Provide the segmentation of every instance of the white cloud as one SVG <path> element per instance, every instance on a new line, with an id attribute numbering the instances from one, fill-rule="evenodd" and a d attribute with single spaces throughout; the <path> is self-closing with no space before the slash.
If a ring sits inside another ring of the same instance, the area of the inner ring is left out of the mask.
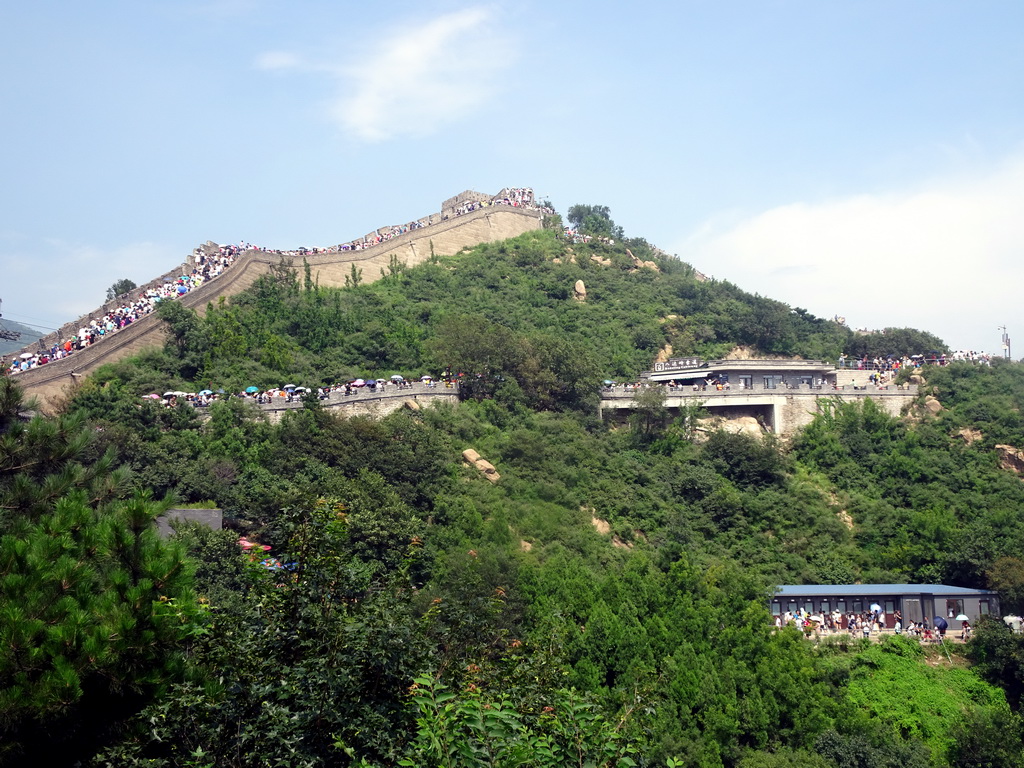
<path id="1" fill-rule="evenodd" d="M 274 71 L 298 69 L 302 68 L 303 64 L 300 58 L 292 53 L 281 51 L 270 51 L 262 54 L 257 57 L 255 64 L 258 69 L 269 71 Z"/>
<path id="2" fill-rule="evenodd" d="M 997 167 L 953 177 L 933 179 L 912 188 L 881 194 L 859 194 L 840 199 L 780 206 L 724 227 L 709 223 L 678 248 L 683 258 L 700 270 L 822 316 L 842 315 L 855 327 L 911 326 L 936 333 L 953 347 L 996 350 L 1000 338 L 995 326 L 1009 324 L 1024 334 L 1024 307 L 1017 296 L 1024 272 L 1024 155 L 1008 158 Z"/>
<path id="3" fill-rule="evenodd" d="M 424 24 L 402 30 L 376 44 L 372 54 L 342 72 L 347 82 L 331 114 L 346 129 L 363 140 L 378 141 L 400 135 L 427 135 L 444 124 L 457 121 L 489 100 L 494 92 L 496 74 L 510 63 L 511 53 L 507 42 L 496 29 L 495 15 L 490 9 L 476 8 L 444 15 Z"/>
<path id="4" fill-rule="evenodd" d="M 498 75 L 512 64 L 513 48 L 507 35 L 499 30 L 497 14 L 489 8 L 477 7 L 446 14 L 428 21 L 395 29 L 352 51 L 352 60 L 340 63 L 305 59 L 286 52 L 273 51 L 262 54 L 255 62 L 257 68 L 270 71 L 295 70 L 329 73 L 337 82 L 337 90 L 326 111 L 330 118 L 351 135 L 365 141 L 380 141 L 402 136 L 429 135 L 445 125 L 459 121 L 494 98 L 498 85 Z"/>

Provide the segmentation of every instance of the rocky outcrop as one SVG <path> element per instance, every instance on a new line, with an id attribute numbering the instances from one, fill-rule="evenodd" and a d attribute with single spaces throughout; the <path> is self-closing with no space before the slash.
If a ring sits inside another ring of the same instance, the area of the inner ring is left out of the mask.
<path id="1" fill-rule="evenodd" d="M 748 360 L 757 359 L 755 352 L 752 348 L 740 345 L 733 348 L 723 359 L 728 360 Z"/>
<path id="2" fill-rule="evenodd" d="M 956 435 L 964 440 L 967 445 L 970 445 L 983 438 L 983 434 L 980 430 L 964 427 L 957 432 Z"/>
<path id="3" fill-rule="evenodd" d="M 578 301 L 585 302 L 587 297 L 586 287 L 583 280 L 581 278 L 575 282 L 573 290 L 573 298 Z"/>
<path id="4" fill-rule="evenodd" d="M 719 429 L 732 434 L 743 434 L 759 438 L 764 435 L 764 431 L 756 418 L 752 416 L 741 416 L 732 418 L 713 417 L 699 420 L 705 431 L 711 431 Z"/>
<path id="5" fill-rule="evenodd" d="M 1009 445 L 996 445 L 995 448 L 999 454 L 1001 466 L 1005 469 L 1014 472 L 1019 475 L 1024 475 L 1024 451 Z"/>
<path id="6" fill-rule="evenodd" d="M 463 451 L 462 455 L 467 464 L 475 468 L 491 483 L 496 483 L 500 480 L 500 476 L 493 464 L 483 459 L 478 452 L 473 449 L 467 449 Z"/>
<path id="7" fill-rule="evenodd" d="M 627 247 L 626 252 L 627 254 L 633 262 L 634 268 L 637 269 L 645 268 L 660 272 L 658 265 L 653 261 L 644 261 L 633 255 L 633 254 Z"/>

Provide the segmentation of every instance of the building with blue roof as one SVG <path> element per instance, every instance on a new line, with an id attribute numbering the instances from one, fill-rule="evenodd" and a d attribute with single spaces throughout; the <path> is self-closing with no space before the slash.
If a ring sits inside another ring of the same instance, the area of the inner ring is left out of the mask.
<path id="1" fill-rule="evenodd" d="M 897 610 L 901 612 L 904 623 L 911 622 L 932 621 L 934 617 L 941 616 L 947 620 L 950 630 L 960 630 L 963 622 L 955 617 L 965 615 L 973 623 L 984 615 L 1000 616 L 998 595 L 995 591 L 935 584 L 846 584 L 842 585 L 783 585 L 778 587 L 771 602 L 771 611 L 774 616 L 781 616 L 787 613 L 829 614 L 837 611 L 844 616 L 850 613 L 860 614 L 871 611 L 871 606 L 877 604 L 886 616 L 888 626 L 893 626 L 893 616 Z"/>

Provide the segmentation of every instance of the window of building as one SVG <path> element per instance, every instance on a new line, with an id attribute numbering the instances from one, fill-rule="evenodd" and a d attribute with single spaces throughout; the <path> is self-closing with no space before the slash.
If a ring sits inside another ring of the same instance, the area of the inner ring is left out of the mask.
<path id="1" fill-rule="evenodd" d="M 988 615 L 990 612 L 989 602 L 986 598 L 979 601 L 979 615 Z"/>
<path id="2" fill-rule="evenodd" d="M 807 613 L 813 613 L 813 605 L 811 601 L 806 601 L 804 604 L 804 611 Z"/>
<path id="3" fill-rule="evenodd" d="M 838 600 L 836 604 L 836 609 L 841 613 L 846 613 L 847 609 L 847 605 L 845 600 Z"/>
<path id="4" fill-rule="evenodd" d="M 830 604 L 828 600 L 823 600 L 820 605 L 822 613 L 828 613 L 830 609 Z"/>
<path id="5" fill-rule="evenodd" d="M 946 599 L 946 611 L 945 615 L 947 619 L 953 619 L 958 615 L 963 614 L 963 600 L 959 599 Z"/>
<path id="6" fill-rule="evenodd" d="M 895 602 L 892 600 L 885 600 L 884 603 L 884 610 L 886 614 L 895 614 Z"/>
<path id="7" fill-rule="evenodd" d="M 777 616 L 781 615 L 782 611 L 781 606 L 778 602 L 773 602 L 771 606 L 772 615 Z"/>
<path id="8" fill-rule="evenodd" d="M 853 602 L 853 606 L 852 609 L 854 613 L 859 614 L 863 613 L 863 602 L 858 600 Z"/>
<path id="9" fill-rule="evenodd" d="M 813 384 L 813 377 L 808 375 L 806 376 L 803 375 L 799 377 L 799 382 L 801 385 L 805 385 L 809 387 Z"/>
<path id="10" fill-rule="evenodd" d="M 795 614 L 797 610 L 797 603 L 795 602 L 789 602 L 788 605 L 788 612 L 792 614 Z"/>
<path id="11" fill-rule="evenodd" d="M 739 389 L 753 389 L 753 375 L 739 375 Z"/>

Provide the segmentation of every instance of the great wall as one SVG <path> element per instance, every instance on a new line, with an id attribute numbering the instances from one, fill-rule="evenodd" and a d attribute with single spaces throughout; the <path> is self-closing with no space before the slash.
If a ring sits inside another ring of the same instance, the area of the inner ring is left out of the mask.
<path id="1" fill-rule="evenodd" d="M 545 210 L 494 203 L 506 190 L 494 197 L 468 190 L 443 202 L 441 210 L 400 229 L 408 229 L 381 242 L 354 250 L 286 252 L 252 249 L 242 252 L 225 271 L 174 300 L 203 314 L 207 305 L 243 292 L 283 261 L 296 268 L 309 264 L 311 279 L 323 286 L 340 287 L 350 283 L 355 269 L 364 283 L 374 282 L 397 265 L 414 266 L 436 256 L 447 256 L 477 245 L 511 238 L 542 227 Z M 668 388 L 665 406 L 672 413 L 696 402 L 711 413 L 728 418 L 745 418 L 759 424 L 761 429 L 789 437 L 812 420 L 824 400 L 872 399 L 891 415 L 897 415 L 919 395 L 917 385 L 898 388 L 863 386 L 865 373 L 840 371 L 821 363 L 761 360 L 742 363 L 717 360 L 712 367 L 721 373 L 736 367 L 741 384 L 739 389 L 680 386 Z M 71 355 L 19 373 L 16 378 L 29 396 L 35 396 L 44 410 L 52 409 L 83 379 L 103 364 L 114 362 L 164 342 L 164 324 L 154 312 Z M 458 401 L 458 391 L 413 384 L 414 391 L 360 392 L 348 397 L 333 394 L 322 406 L 346 415 L 382 416 L 401 407 L 416 409 L 431 402 Z M 606 419 L 619 422 L 636 409 L 636 391 L 620 388 L 603 389 L 598 412 Z M 24 348 L 44 349 L 74 335 L 80 326 L 118 306 L 121 296 Z M 707 363 L 685 373 L 692 360 L 670 361 L 642 378 L 653 380 L 706 375 Z M 180 265 L 135 290 L 153 289 L 192 271 L 195 251 Z M 285 412 L 303 407 L 298 400 L 259 406 L 271 421 L 278 421 Z M 808 376 L 793 378 L 795 368 L 808 368 L 816 383 L 812 388 Z M 792 377 L 782 390 L 764 378 L 769 368 L 780 384 Z M 362 242 L 372 241 L 391 226 L 367 234 Z M 196 250 L 219 251 L 220 246 L 210 242 Z"/>
<path id="2" fill-rule="evenodd" d="M 441 212 L 419 219 L 417 227 L 378 244 L 358 250 L 290 255 L 253 249 L 245 251 L 221 274 L 175 300 L 203 314 L 208 305 L 246 290 L 284 259 L 301 268 L 303 259 L 309 264 L 313 280 L 326 287 L 342 287 L 351 279 L 353 267 L 361 272 L 361 282 L 373 282 L 395 265 L 415 266 L 428 260 L 432 255 L 447 256 L 480 244 L 514 237 L 541 228 L 544 212 L 538 209 L 486 203 L 498 197 L 467 191 L 443 201 Z M 152 313 L 96 343 L 67 357 L 18 373 L 16 378 L 28 395 L 37 397 L 43 410 L 50 408 L 68 394 L 78 382 L 104 364 L 114 362 L 163 343 L 165 328 L 156 313 Z M 68 338 L 92 318 L 103 314 L 117 304 L 113 300 L 34 343 L 24 349 L 42 349 Z M 192 270 L 190 255 L 181 265 L 137 289 L 153 288 Z M 459 207 L 466 203 L 482 203 L 486 206 L 455 216 Z M 212 242 L 203 247 L 218 247 Z"/>

